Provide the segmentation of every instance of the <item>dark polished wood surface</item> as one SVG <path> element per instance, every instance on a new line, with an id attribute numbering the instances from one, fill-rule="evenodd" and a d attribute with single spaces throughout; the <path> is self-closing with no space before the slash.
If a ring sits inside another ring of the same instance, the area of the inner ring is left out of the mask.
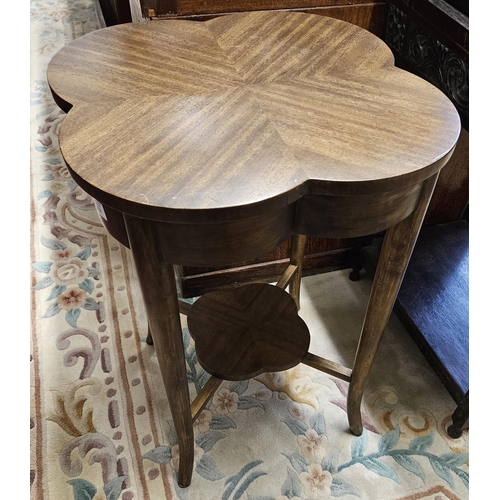
<path id="1" fill-rule="evenodd" d="M 184 21 L 127 24 L 93 32 L 72 42 L 55 55 L 48 67 L 48 81 L 56 96 L 73 106 L 60 130 L 61 152 L 81 185 L 96 199 L 119 211 L 174 223 L 220 223 L 282 209 L 309 195 L 363 195 L 391 190 L 401 192 L 442 168 L 458 138 L 459 115 L 449 101 L 432 85 L 394 67 L 392 53 L 380 39 L 352 25 L 324 17 L 280 12 L 257 12 L 214 19 L 201 24 Z M 155 52 L 147 51 L 148 45 L 155 45 Z"/>
<path id="2" fill-rule="evenodd" d="M 459 437 L 468 419 L 469 411 L 468 397 L 469 387 L 469 223 L 465 219 L 426 227 L 422 229 L 398 295 L 394 310 L 397 315 L 445 387 L 458 405 L 453 417 L 453 423 L 448 429 L 449 435 L 454 438 Z M 361 262 L 372 277 L 377 264 L 382 240 L 377 237 L 371 245 L 363 249 Z"/>
<path id="3" fill-rule="evenodd" d="M 226 2 L 218 0 L 200 2 L 189 0 L 141 0 L 144 16 L 154 21 L 167 18 L 205 20 L 227 14 L 232 11 L 248 11 L 266 9 L 281 9 L 314 13 L 346 21 L 368 30 L 386 41 L 396 56 L 396 65 L 423 77 L 445 92 L 457 106 L 462 116 L 463 129 L 455 152 L 441 173 L 423 225 L 437 224 L 461 219 L 469 202 L 468 183 L 468 5 L 466 0 L 393 0 L 368 2 L 364 0 L 331 0 L 331 2 L 307 0 L 251 0 Z M 218 288 L 257 279 L 268 281 L 274 281 L 285 267 L 289 252 L 289 242 L 287 241 L 267 254 L 231 267 L 178 267 L 179 286 L 184 297 L 191 297 Z M 363 242 L 354 240 L 308 237 L 304 267 L 306 274 L 348 267 L 353 246 L 359 246 Z M 103 9 L 113 14 L 105 19 L 108 26 L 122 22 L 131 15 L 128 0 L 99 0 Z"/>
<path id="4" fill-rule="evenodd" d="M 462 399 L 469 388 L 469 223 L 464 220 L 426 227 L 421 231 L 415 250 L 399 292 L 395 309 L 396 313 L 454 399 L 458 402 Z M 372 274 L 377 265 L 382 239 L 378 237 L 373 244 L 363 249 L 364 261 L 368 271 Z"/>
<path id="5" fill-rule="evenodd" d="M 79 186 L 94 197 L 106 229 L 132 251 L 148 317 L 151 338 L 156 349 L 179 441 L 180 461 L 178 482 L 182 487 L 190 484 L 193 462 L 192 416 L 199 412 L 199 400 L 193 409 L 189 400 L 173 265 L 197 266 L 228 265 L 258 257 L 292 237 L 291 261 L 297 270 L 303 266 L 304 236 L 351 238 L 387 230 L 352 370 L 309 357 L 303 362 L 321 367 L 350 381 L 347 405 L 350 428 L 356 436 L 363 432 L 360 409 L 365 382 L 407 266 L 439 174 L 453 152 L 461 128 L 458 113 L 446 96 L 428 82 L 395 67 L 391 51 L 378 37 L 353 25 L 327 17 L 285 12 L 256 12 L 224 16 L 202 23 L 175 20 L 121 25 L 88 34 L 65 46 L 48 64 L 48 81 L 57 102 L 69 112 L 60 129 L 60 148 L 71 174 Z M 205 401 L 219 382 L 217 377 L 203 393 Z M 298 300 L 298 282 L 291 282 L 292 295 Z"/>
<path id="6" fill-rule="evenodd" d="M 278 287 L 267 284 L 248 284 L 232 290 L 215 291 L 197 299 L 190 310 L 187 319 L 189 331 L 195 340 L 198 359 L 202 367 L 209 373 L 225 380 L 247 380 L 265 372 L 283 371 L 299 364 L 307 353 L 310 342 L 309 330 L 304 322 L 298 315 L 297 307 L 292 296 Z"/>

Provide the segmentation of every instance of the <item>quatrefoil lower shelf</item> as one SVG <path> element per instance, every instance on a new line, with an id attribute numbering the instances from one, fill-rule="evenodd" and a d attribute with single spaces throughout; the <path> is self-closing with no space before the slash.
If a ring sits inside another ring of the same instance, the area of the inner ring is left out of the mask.
<path id="1" fill-rule="evenodd" d="M 98 30 L 73 41 L 52 58 L 48 67 L 48 80 L 58 104 L 69 112 L 60 129 L 61 151 L 73 175 L 89 194 L 121 211 L 168 222 L 183 223 L 218 222 L 253 216 L 263 210 L 290 205 L 306 195 L 365 195 L 364 186 L 369 185 L 370 192 L 404 188 L 428 177 L 442 157 L 454 147 L 459 131 L 459 116 L 450 101 L 436 88 L 416 76 L 394 67 L 392 52 L 377 36 L 348 23 L 330 18 L 287 12 L 253 12 L 221 17 L 204 22 L 172 20 L 132 23 Z"/>
<path id="2" fill-rule="evenodd" d="M 310 342 L 310 334 L 307 326 L 298 314 L 297 305 L 290 294 L 278 287 L 266 284 L 249 284 L 230 290 L 220 290 L 209 293 L 199 298 L 190 309 L 187 318 L 189 331 L 194 339 L 199 363 L 210 374 L 224 380 L 247 380 L 265 372 L 283 371 L 298 365 L 306 356 Z"/>

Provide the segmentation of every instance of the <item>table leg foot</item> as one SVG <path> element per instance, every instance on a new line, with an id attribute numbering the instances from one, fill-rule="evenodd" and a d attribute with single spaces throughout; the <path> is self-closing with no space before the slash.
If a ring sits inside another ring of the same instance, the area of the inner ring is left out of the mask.
<path id="1" fill-rule="evenodd" d="M 387 324 L 416 241 L 433 191 L 437 180 L 438 174 L 424 181 L 419 201 L 413 213 L 405 219 L 387 230 L 384 239 L 379 260 L 374 279 L 362 330 L 354 362 L 351 381 L 348 392 L 347 410 L 350 428 L 353 434 L 358 435 L 362 434 L 363 430 L 361 415 L 361 404 L 365 384 L 384 330 Z"/>
<path id="2" fill-rule="evenodd" d="M 467 391 L 455 410 L 452 416 L 452 423 L 447 429 L 447 433 L 451 438 L 456 439 L 462 436 L 464 426 L 465 426 L 469 418 L 469 391 Z"/>
<path id="3" fill-rule="evenodd" d="M 155 348 L 178 440 L 180 461 L 179 466 L 178 481 L 179 487 L 188 487 L 191 481 L 194 461 L 194 440 L 188 384 L 175 278 L 173 266 L 162 261 L 159 256 L 151 224 L 146 220 L 125 216 L 125 220 L 131 249 L 137 272 L 148 319 L 149 329 Z"/>
<path id="4" fill-rule="evenodd" d="M 148 323 L 148 331 L 147 335 L 146 342 L 148 345 L 154 345 L 154 343 L 151 332 L 149 325 Z"/>
<path id="5" fill-rule="evenodd" d="M 452 424 L 448 427 L 447 432 L 447 433 L 451 438 L 456 439 L 462 436 L 463 431 L 462 428 L 453 424 Z"/>

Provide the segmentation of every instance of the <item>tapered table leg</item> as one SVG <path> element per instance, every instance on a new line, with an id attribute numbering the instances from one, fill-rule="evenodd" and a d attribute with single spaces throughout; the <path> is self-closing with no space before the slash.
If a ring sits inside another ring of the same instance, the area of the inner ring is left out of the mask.
<path id="1" fill-rule="evenodd" d="M 125 216 L 125 221 L 132 254 L 136 266 L 143 298 L 147 314 L 149 327 L 154 344 L 176 432 L 178 437 L 180 458 L 178 481 L 179 486 L 186 487 L 190 485 L 193 468 L 194 454 L 194 441 L 190 402 L 177 294 L 173 265 L 161 261 L 155 243 L 150 223 L 146 220 Z"/>
<path id="2" fill-rule="evenodd" d="M 379 344 L 393 307 L 424 218 L 431 197 L 439 174 L 436 174 L 424 182 L 420 198 L 416 208 L 411 215 L 386 231 L 372 287 L 368 305 L 356 354 L 348 394 L 348 405 L 347 410 L 350 428 L 354 435 L 361 435 L 363 431 L 360 409 L 364 387 Z"/>

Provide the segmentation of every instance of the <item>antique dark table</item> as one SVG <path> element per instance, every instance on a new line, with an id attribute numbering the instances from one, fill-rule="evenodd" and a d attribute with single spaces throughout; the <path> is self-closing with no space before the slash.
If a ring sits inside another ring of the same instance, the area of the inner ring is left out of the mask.
<path id="1" fill-rule="evenodd" d="M 262 255 L 292 236 L 291 265 L 280 284 L 282 289 L 290 282 L 290 292 L 298 307 L 301 263 L 305 236 L 349 238 L 387 230 L 352 370 L 306 352 L 304 345 L 297 352 L 297 359 L 349 381 L 348 414 L 351 431 L 358 436 L 362 431 L 360 408 L 364 385 L 390 314 L 440 170 L 452 154 L 461 127 L 457 111 L 445 95 L 424 80 L 394 67 L 392 52 L 380 39 L 359 27 L 330 18 L 307 14 L 270 11 L 228 15 L 202 23 L 175 20 L 125 24 L 99 30 L 75 40 L 56 54 L 48 66 L 48 80 L 55 100 L 67 114 L 60 131 L 60 147 L 69 171 L 78 185 L 95 199 L 104 227 L 133 253 L 149 323 L 180 445 L 179 485 L 190 485 L 193 461 L 193 420 L 221 381 L 215 375 L 190 405 L 179 312 L 189 313 L 187 304 L 178 301 L 173 265 L 210 266 L 228 265 Z M 248 311 L 239 311 L 233 320 L 250 332 Z M 284 296 L 283 314 L 297 315 Z M 264 303 L 270 290 L 262 288 L 255 292 Z M 210 306 L 223 300 L 218 295 L 203 302 Z M 203 316 L 208 326 L 212 321 L 198 309 L 193 322 Z M 253 314 L 256 325 L 269 310 Z M 250 294 L 245 289 L 238 291 L 238 300 Z M 213 347 L 231 342 L 221 338 Z M 278 360 L 272 370 L 286 366 Z"/>

